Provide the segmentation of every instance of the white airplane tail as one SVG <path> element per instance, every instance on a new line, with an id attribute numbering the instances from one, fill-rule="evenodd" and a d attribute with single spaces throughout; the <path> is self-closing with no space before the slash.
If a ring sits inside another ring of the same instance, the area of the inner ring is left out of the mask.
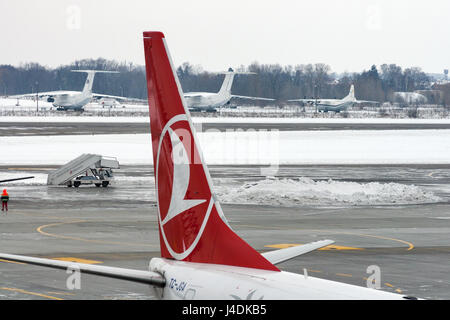
<path id="1" fill-rule="evenodd" d="M 352 84 L 350 88 L 349 93 L 346 97 L 343 98 L 343 100 L 348 101 L 354 101 L 356 100 L 354 90 L 354 85 Z"/>
<path id="2" fill-rule="evenodd" d="M 87 94 L 85 93 L 91 94 L 95 75 L 97 73 L 120 73 L 117 71 L 112 71 L 94 70 L 70 70 L 73 72 L 78 72 L 87 73 L 87 76 L 82 93 Z"/>
<path id="3" fill-rule="evenodd" d="M 225 74 L 225 77 L 221 87 L 219 91 L 219 94 L 223 94 L 226 93 L 230 94 L 231 93 L 231 89 L 234 78 L 235 73 L 231 72 Z"/>
<path id="4" fill-rule="evenodd" d="M 223 72 L 224 75 L 225 73 L 225 77 L 221 87 L 219 91 L 219 94 L 231 94 L 231 90 L 235 74 L 256 74 L 252 72 L 235 72 L 232 68 L 228 68 L 230 69 L 226 72 Z"/>

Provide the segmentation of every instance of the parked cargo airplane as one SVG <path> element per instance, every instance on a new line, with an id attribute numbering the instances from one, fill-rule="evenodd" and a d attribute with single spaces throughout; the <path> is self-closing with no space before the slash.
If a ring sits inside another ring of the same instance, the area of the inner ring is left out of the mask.
<path id="1" fill-rule="evenodd" d="M 94 79 L 96 73 L 120 73 L 116 71 L 88 70 L 70 70 L 73 72 L 80 72 L 87 73 L 87 77 L 82 91 L 55 91 L 26 94 L 11 96 L 11 98 L 15 98 L 36 97 L 37 94 L 39 98 L 46 98 L 47 102 L 51 102 L 59 110 L 73 110 L 82 111 L 84 106 L 90 102 L 94 98 L 106 98 L 127 100 L 131 98 L 120 97 L 102 94 L 93 93 L 92 90 Z"/>
<path id="2" fill-rule="evenodd" d="M 71 268 L 86 273 L 148 284 L 157 298 L 166 299 L 382 299 L 406 299 L 403 295 L 281 271 L 275 265 L 287 260 L 333 243 L 330 239 L 260 254 L 236 234 L 231 228 L 213 191 L 211 178 L 203 157 L 178 79 L 168 51 L 164 35 L 160 32 L 144 32 L 144 44 L 149 103 L 150 121 L 156 190 L 161 257 L 151 259 L 148 271 L 75 263 L 1 253 L 0 259 L 62 269 Z"/>
<path id="3" fill-rule="evenodd" d="M 276 99 L 267 98 L 246 96 L 234 95 L 231 94 L 231 89 L 233 82 L 235 74 L 256 74 L 252 72 L 236 72 L 231 68 L 226 72 L 224 72 L 225 76 L 219 92 L 215 93 L 207 92 L 192 92 L 184 93 L 184 97 L 189 110 L 192 111 L 216 111 L 216 109 L 230 103 L 231 98 L 237 98 L 254 100 L 273 101 Z"/>
<path id="4" fill-rule="evenodd" d="M 374 101 L 358 100 L 355 98 L 354 89 L 354 85 L 352 84 L 348 95 L 342 99 L 292 99 L 287 101 L 294 102 L 302 102 L 310 104 L 316 106 L 318 111 L 325 112 L 332 111 L 336 112 L 340 112 L 351 106 L 355 104 L 362 103 L 379 104 L 379 102 Z"/>

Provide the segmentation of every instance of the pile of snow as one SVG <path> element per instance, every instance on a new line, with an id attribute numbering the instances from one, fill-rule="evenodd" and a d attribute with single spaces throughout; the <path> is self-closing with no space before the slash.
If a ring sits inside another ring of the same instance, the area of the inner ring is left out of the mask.
<path id="1" fill-rule="evenodd" d="M 218 188 L 217 194 L 221 202 L 226 203 L 240 203 L 291 207 L 309 205 L 384 205 L 413 204 L 439 202 L 441 199 L 430 192 L 428 192 L 417 186 L 394 183 L 383 183 L 373 182 L 367 183 L 347 182 L 343 182 L 331 180 L 325 181 L 317 181 L 307 178 L 299 178 L 298 180 L 288 179 L 267 178 L 257 182 L 247 183 L 242 186 L 237 188 L 229 187 L 224 187 Z"/>

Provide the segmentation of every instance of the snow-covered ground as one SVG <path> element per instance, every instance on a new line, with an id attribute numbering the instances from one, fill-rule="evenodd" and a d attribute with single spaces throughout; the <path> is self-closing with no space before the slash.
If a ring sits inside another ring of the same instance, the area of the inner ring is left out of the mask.
<path id="1" fill-rule="evenodd" d="M 405 118 L 401 119 L 395 118 L 296 118 L 256 117 L 194 117 L 192 122 L 199 123 L 275 123 L 313 123 L 322 124 L 331 123 L 354 124 L 358 123 L 367 124 L 446 124 L 450 123 L 450 119 L 421 119 Z"/>
<path id="2" fill-rule="evenodd" d="M 15 122 L 32 123 L 37 122 L 60 123 L 72 123 L 76 122 L 97 123 L 150 123 L 149 117 L 131 117 L 119 116 L 115 117 L 89 116 L 76 116 L 68 114 L 67 115 L 45 116 L 0 116 L 0 122 Z"/>
<path id="3" fill-rule="evenodd" d="M 333 164 L 445 164 L 450 163 L 450 130 L 349 130 L 345 131 L 246 131 L 224 132 L 204 132 L 197 134 L 207 163 L 221 165 L 254 164 L 258 165 Z M 117 157 L 121 164 L 152 164 L 151 138 L 149 134 L 112 134 L 110 135 L 40 136 L 0 137 L 0 164 L 24 164 L 28 165 L 47 164 L 63 164 L 83 153 L 93 153 Z"/>
<path id="4" fill-rule="evenodd" d="M 348 205 L 389 205 L 429 203 L 442 201 L 442 199 L 431 192 L 427 191 L 420 187 L 412 185 L 407 185 L 395 183 L 380 183 L 376 182 L 364 183 L 335 181 L 331 180 L 325 181 L 315 181 L 309 178 L 287 179 L 267 178 L 267 179 L 255 182 L 247 183 L 239 187 L 233 186 L 224 187 L 220 185 L 216 188 L 218 197 L 222 203 L 240 203 L 266 205 L 272 205 L 293 207 L 301 205 L 320 205 L 325 206 Z"/>
<path id="5" fill-rule="evenodd" d="M 266 117 L 192 117 L 193 123 L 243 123 L 247 124 L 260 123 L 310 123 L 325 124 L 329 123 L 338 124 L 354 124 L 358 123 L 365 124 L 450 124 L 450 119 L 420 119 L 406 118 L 402 119 L 388 118 L 288 118 Z M 59 115 L 43 116 L 0 116 L 0 122 L 19 122 L 30 123 L 37 122 L 60 123 L 71 123 L 75 122 L 100 123 L 150 123 L 149 116 L 138 117 L 118 116 L 76 116 L 69 114 L 63 114 L 59 113 Z"/>
<path id="6" fill-rule="evenodd" d="M 262 180 L 245 183 L 231 178 L 213 178 L 215 190 L 220 202 L 230 204 L 251 204 L 289 207 L 308 206 L 349 206 L 380 205 L 398 205 L 432 203 L 440 202 L 444 200 L 437 196 L 433 192 L 418 186 L 393 183 L 383 183 L 375 182 L 365 183 L 336 181 L 331 179 L 327 181 L 317 181 L 303 177 L 296 179 L 285 179 L 270 177 Z M 113 186 L 120 186 L 121 193 L 128 195 L 127 191 L 131 190 L 145 194 L 145 199 L 154 199 L 155 195 L 154 182 L 154 177 L 149 175 L 141 176 L 125 176 L 116 173 Z M 33 173 L 33 179 L 8 182 L 8 188 L 16 190 L 20 188 L 47 185 L 47 174 L 41 173 Z M 0 180 L 30 176 L 29 172 L 20 171 L 14 172 L 0 172 Z M 27 192 L 27 200 L 31 197 L 30 193 L 37 193 L 39 197 L 52 199 L 52 195 L 44 190 L 33 188 Z"/>
<path id="7" fill-rule="evenodd" d="M 42 100 L 39 100 L 38 105 L 34 99 L 17 99 L 1 97 L 0 100 L 0 109 L 9 110 L 36 110 L 36 107 L 42 108 L 48 110 L 54 106 L 50 103 Z"/>

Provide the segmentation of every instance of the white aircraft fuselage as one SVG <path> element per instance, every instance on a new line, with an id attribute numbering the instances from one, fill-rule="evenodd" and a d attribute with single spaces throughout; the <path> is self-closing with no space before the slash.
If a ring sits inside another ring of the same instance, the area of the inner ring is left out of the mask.
<path id="1" fill-rule="evenodd" d="M 339 112 L 344 110 L 349 107 L 353 106 L 357 101 L 354 94 L 354 85 L 351 85 L 348 95 L 342 99 L 318 99 L 314 103 L 317 107 L 318 112 L 319 111 L 326 112 L 330 111 Z"/>
<path id="2" fill-rule="evenodd" d="M 219 91 L 217 93 L 205 92 L 191 92 L 183 94 L 187 107 L 192 110 L 209 110 L 221 107 L 230 102 L 231 98 L 232 98 L 231 91 L 232 84 L 236 73 L 233 71 L 229 71 L 225 73 L 224 80 Z"/>
<path id="3" fill-rule="evenodd" d="M 190 111 L 216 111 L 216 109 L 224 106 L 230 103 L 230 101 L 233 97 L 250 100 L 258 100 L 273 101 L 274 99 L 269 98 L 235 95 L 231 94 L 231 90 L 235 74 L 255 74 L 251 72 L 235 72 L 230 68 L 228 72 L 224 72 L 225 76 L 222 84 L 220 89 L 217 93 L 207 92 L 189 92 L 183 94 L 186 105 Z"/>
<path id="4" fill-rule="evenodd" d="M 153 287 L 153 293 L 158 299 L 177 300 L 187 299 L 202 300 L 228 299 L 243 300 L 288 300 L 297 299 L 301 300 L 352 299 L 394 299 L 403 300 L 404 296 L 397 294 L 370 288 L 357 286 L 308 276 L 304 274 L 298 274 L 282 271 L 274 271 L 214 264 L 185 262 L 161 258 L 153 258 L 149 264 L 150 271 L 165 275 L 167 283 L 163 288 Z"/>
<path id="5" fill-rule="evenodd" d="M 87 73 L 87 75 L 83 90 L 79 92 L 64 94 L 59 94 L 49 98 L 48 101 L 52 102 L 53 99 L 53 106 L 66 110 L 82 110 L 84 106 L 92 100 L 93 96 L 92 89 L 94 81 L 95 74 L 100 72 L 105 73 L 115 73 L 117 72 L 109 71 L 83 70 L 72 70 L 72 72 L 83 72 Z"/>
<path id="6" fill-rule="evenodd" d="M 354 105 L 355 101 L 332 100 L 331 100 L 317 100 L 317 104 L 318 111 L 326 112 L 331 111 L 335 112 L 339 112 L 348 108 Z"/>
<path id="7" fill-rule="evenodd" d="M 81 109 L 92 100 L 92 92 L 83 92 L 75 94 L 67 94 L 57 95 L 47 100 L 52 103 L 52 105 L 58 108 L 69 109 L 78 110 L 76 109 Z"/>
<path id="8" fill-rule="evenodd" d="M 38 94 L 38 97 L 46 97 L 47 102 L 53 103 L 51 104 L 59 110 L 82 110 L 85 105 L 92 101 L 93 97 L 114 97 L 108 95 L 98 94 L 94 94 L 92 90 L 94 78 L 96 73 L 119 73 L 116 71 L 90 70 L 70 70 L 73 72 L 78 72 L 87 73 L 87 75 L 83 90 L 81 91 L 60 91 L 42 92 L 34 94 L 24 94 L 13 96 L 18 98 L 25 97 L 34 97 Z"/>
<path id="9" fill-rule="evenodd" d="M 314 105 L 317 109 L 317 111 L 326 112 L 331 111 L 336 112 L 340 112 L 356 104 L 361 103 L 379 103 L 375 101 L 357 100 L 355 97 L 354 89 L 354 85 L 352 84 L 349 91 L 349 94 L 345 97 L 341 99 L 318 99 L 292 99 L 287 101 L 298 101 L 312 105 Z"/>
<path id="10" fill-rule="evenodd" d="M 217 108 L 221 107 L 229 103 L 232 97 L 230 93 L 228 92 L 211 93 L 207 92 L 193 92 L 184 94 L 184 98 L 185 98 L 188 108 L 193 109 L 198 109 Z"/>

